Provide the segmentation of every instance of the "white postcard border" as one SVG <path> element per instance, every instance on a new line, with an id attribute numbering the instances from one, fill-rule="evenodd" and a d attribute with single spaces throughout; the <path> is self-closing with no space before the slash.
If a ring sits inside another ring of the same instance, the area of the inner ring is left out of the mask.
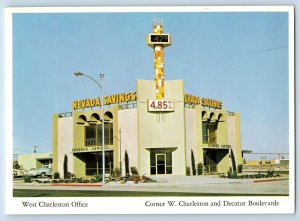
<path id="1" fill-rule="evenodd" d="M 294 6 L 186 6 L 174 6 L 176 7 L 163 6 L 159 7 L 22 7 L 6 8 L 5 13 L 5 93 L 5 158 L 6 171 L 5 178 L 6 210 L 6 214 L 253 214 L 289 214 L 295 212 L 295 111 L 294 113 L 295 104 L 294 57 Z M 12 190 L 13 188 L 11 163 L 13 159 L 13 152 L 12 148 L 13 144 L 12 134 L 13 116 L 13 98 L 12 94 L 13 70 L 13 57 L 12 51 L 13 47 L 12 38 L 12 17 L 14 13 L 78 13 L 80 12 L 84 13 L 93 12 L 101 12 L 105 13 L 112 12 L 212 12 L 289 12 L 289 145 L 290 161 L 289 196 L 285 197 L 197 197 L 126 197 L 74 198 L 14 198 Z M 217 208 L 209 206 L 175 206 L 177 207 L 168 206 L 168 201 L 176 201 L 178 205 L 181 201 L 210 202 L 224 201 L 241 202 L 248 202 L 249 200 L 270 202 L 275 200 L 280 204 L 276 207 L 256 206 L 222 206 Z M 70 204 L 80 201 L 84 203 L 88 203 L 88 207 L 72 207 L 68 209 L 65 207 L 32 207 L 28 208 L 23 206 L 23 201 L 28 201 L 39 204 L 41 202 L 53 202 Z M 148 207 L 145 205 L 148 200 L 160 202 L 165 202 L 167 206 L 157 207 Z"/>

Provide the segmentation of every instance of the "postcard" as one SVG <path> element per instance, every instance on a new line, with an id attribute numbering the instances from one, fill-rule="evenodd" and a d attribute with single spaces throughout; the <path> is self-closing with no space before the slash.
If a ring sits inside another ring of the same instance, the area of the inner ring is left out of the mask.
<path id="1" fill-rule="evenodd" d="M 6 8 L 5 55 L 5 71 L 6 179 L 6 214 L 290 214 L 295 212 L 295 182 L 294 55 L 294 6 L 177 6 L 170 7 L 50 7 Z"/>

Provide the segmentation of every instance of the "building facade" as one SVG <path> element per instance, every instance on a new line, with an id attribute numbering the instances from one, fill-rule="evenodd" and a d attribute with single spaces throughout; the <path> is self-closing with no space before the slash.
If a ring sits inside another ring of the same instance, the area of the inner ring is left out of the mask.
<path id="1" fill-rule="evenodd" d="M 18 164 L 27 171 L 33 168 L 42 168 L 46 167 L 48 168 L 52 168 L 53 162 L 52 153 L 32 153 L 28 154 L 19 154 L 18 157 Z"/>
<path id="2" fill-rule="evenodd" d="M 64 172 L 64 163 L 69 171 L 79 177 L 102 174 L 102 123 L 104 123 L 105 172 L 109 174 L 115 168 L 120 168 L 124 176 L 127 168 L 136 167 L 140 175 L 187 175 L 188 168 L 193 173 L 198 164 L 202 164 L 206 173 L 226 173 L 230 167 L 236 168 L 238 164 L 242 164 L 242 158 L 240 132 L 240 113 L 229 112 L 223 108 L 222 102 L 206 98 L 202 98 L 185 93 L 183 80 L 164 80 L 164 47 L 171 45 L 171 39 L 169 34 L 163 34 L 161 20 L 153 23 L 153 33 L 147 35 L 147 45 L 154 49 L 154 80 L 137 80 L 135 92 L 105 96 L 103 102 L 104 108 L 104 120 L 100 119 L 102 115 L 101 109 L 95 109 L 101 105 L 100 98 L 73 101 L 73 111 L 66 114 L 53 114 L 53 171 Z"/>

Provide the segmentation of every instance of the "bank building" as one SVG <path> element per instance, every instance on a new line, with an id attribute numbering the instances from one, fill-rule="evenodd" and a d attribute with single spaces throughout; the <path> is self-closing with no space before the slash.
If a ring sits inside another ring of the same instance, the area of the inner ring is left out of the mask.
<path id="1" fill-rule="evenodd" d="M 164 51 L 166 47 L 171 45 L 171 35 L 163 33 L 163 23 L 157 19 L 153 24 L 153 31 L 146 36 L 146 44 L 152 48 L 154 55 L 154 80 L 136 80 L 136 89 L 131 92 L 105 96 L 103 101 L 104 115 L 104 121 L 102 119 L 101 104 L 100 98 L 91 98 L 72 102 L 72 112 L 53 114 L 52 125 L 52 136 L 53 172 L 63 173 L 65 164 L 67 164 L 68 171 L 79 177 L 91 176 L 102 173 L 102 122 L 104 122 L 104 132 L 105 173 L 109 174 L 115 168 L 121 169 L 122 175 L 126 173 L 125 168 L 136 167 L 140 175 L 188 175 L 187 171 L 192 171 L 198 165 L 202 164 L 204 173 L 226 173 L 230 167 L 235 168 L 242 163 L 240 128 L 240 113 L 226 111 L 221 101 L 185 93 L 183 80 L 165 80 L 164 67 Z"/>

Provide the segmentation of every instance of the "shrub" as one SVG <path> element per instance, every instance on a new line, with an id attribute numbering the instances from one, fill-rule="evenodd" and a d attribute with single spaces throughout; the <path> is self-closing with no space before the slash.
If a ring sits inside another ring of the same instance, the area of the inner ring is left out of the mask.
<path id="1" fill-rule="evenodd" d="M 60 179 L 60 173 L 59 172 L 55 172 L 53 175 L 53 178 L 56 179 Z"/>
<path id="2" fill-rule="evenodd" d="M 68 158 L 66 154 L 65 154 L 63 164 L 64 180 L 65 179 L 69 178 L 68 177 Z"/>
<path id="3" fill-rule="evenodd" d="M 25 175 L 24 177 L 23 175 L 23 179 L 25 183 L 30 183 L 31 181 L 31 177 L 29 175 Z"/>
<path id="4" fill-rule="evenodd" d="M 141 182 L 141 178 L 138 176 L 132 176 L 132 181 L 137 184 L 140 180 Z"/>
<path id="5" fill-rule="evenodd" d="M 76 178 L 76 182 L 78 183 L 82 183 L 82 178 Z"/>
<path id="6" fill-rule="evenodd" d="M 103 181 L 101 174 L 100 176 L 99 174 L 95 176 L 95 181 L 98 182 L 102 182 L 102 179 Z"/>
<path id="7" fill-rule="evenodd" d="M 145 176 L 147 175 L 143 175 L 142 178 L 141 177 L 143 183 L 152 183 L 157 181 L 154 179 L 150 179 L 152 178 Z"/>
<path id="8" fill-rule="evenodd" d="M 129 159 L 128 154 L 126 149 L 125 154 L 125 170 L 126 176 L 129 176 Z"/>
<path id="9" fill-rule="evenodd" d="M 238 168 L 238 173 L 242 173 L 243 169 L 243 165 L 241 164 L 239 164 L 237 170 Z"/>
<path id="10" fill-rule="evenodd" d="M 269 169 L 267 172 L 267 173 L 269 177 L 273 177 L 275 172 L 274 170 L 270 171 Z"/>
<path id="11" fill-rule="evenodd" d="M 228 178 L 235 179 L 237 178 L 237 172 L 234 170 L 232 170 L 231 166 L 230 169 L 227 173 Z"/>
<path id="12" fill-rule="evenodd" d="M 188 165 L 186 168 L 186 175 L 188 176 L 192 175 L 190 174 L 191 170 L 190 172 L 190 167 Z"/>
<path id="13" fill-rule="evenodd" d="M 193 150 L 191 150 L 191 156 L 192 170 L 192 175 L 196 175 L 196 171 L 195 160 L 193 152 Z"/>
<path id="14" fill-rule="evenodd" d="M 197 166 L 197 173 L 198 175 L 202 175 L 203 173 L 203 163 L 198 163 Z"/>
<path id="15" fill-rule="evenodd" d="M 116 178 L 121 176 L 121 173 L 119 168 L 116 168 L 112 170 L 112 175 L 111 173 L 112 177 L 116 177 Z"/>
<path id="16" fill-rule="evenodd" d="M 254 177 L 255 178 L 261 178 L 262 176 L 262 174 L 258 173 L 259 174 L 255 174 Z"/>
<path id="17" fill-rule="evenodd" d="M 134 176 L 139 176 L 139 175 L 138 171 L 136 167 L 132 167 L 130 168 L 131 170 L 131 174 Z"/>

